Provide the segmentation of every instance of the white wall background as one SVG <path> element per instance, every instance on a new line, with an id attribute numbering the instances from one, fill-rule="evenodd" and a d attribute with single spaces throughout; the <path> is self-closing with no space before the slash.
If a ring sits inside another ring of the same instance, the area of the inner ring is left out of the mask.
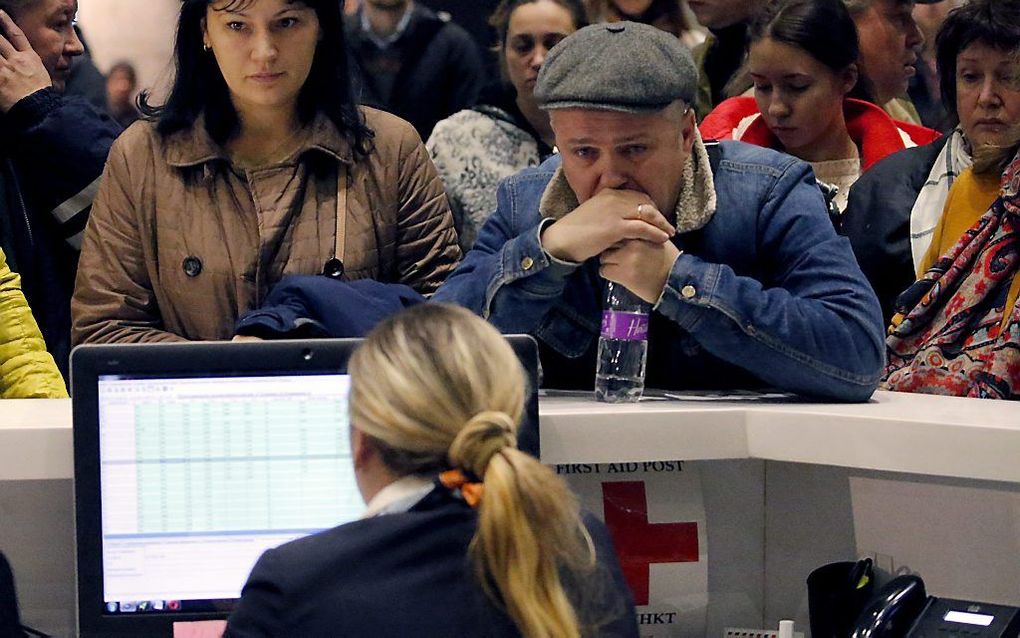
<path id="1" fill-rule="evenodd" d="M 173 42 L 180 0 L 79 0 L 78 22 L 88 42 L 95 64 L 105 74 L 116 61 L 126 60 L 132 63 L 138 72 L 140 88 L 153 88 L 160 97 L 171 79 Z"/>

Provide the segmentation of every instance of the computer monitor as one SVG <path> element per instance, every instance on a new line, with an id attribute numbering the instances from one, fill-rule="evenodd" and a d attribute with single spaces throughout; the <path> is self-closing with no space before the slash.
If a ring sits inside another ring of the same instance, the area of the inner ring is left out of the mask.
<path id="1" fill-rule="evenodd" d="M 136 635 L 171 636 L 174 622 L 225 618 L 234 607 L 252 566 L 263 551 L 293 539 L 357 519 L 365 509 L 354 478 L 349 445 L 347 361 L 360 339 L 328 339 L 309 341 L 82 346 L 72 354 L 78 602 L 79 631 L 83 638 Z M 520 438 L 528 450 L 537 454 L 537 348 L 531 338 L 509 338 L 529 374 L 532 392 Z"/>

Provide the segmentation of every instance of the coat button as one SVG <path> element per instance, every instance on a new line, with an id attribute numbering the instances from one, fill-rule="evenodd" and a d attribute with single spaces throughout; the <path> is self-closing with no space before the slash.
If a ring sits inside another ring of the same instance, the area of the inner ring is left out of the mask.
<path id="1" fill-rule="evenodd" d="M 182 267 L 185 274 L 190 277 L 197 277 L 201 272 L 203 267 L 200 259 L 195 256 L 187 256 L 182 263 Z"/>
<path id="2" fill-rule="evenodd" d="M 523 270 L 530 270 L 534 265 L 534 260 L 529 256 L 525 256 L 521 261 L 521 266 Z"/>
<path id="3" fill-rule="evenodd" d="M 326 261 L 323 268 L 322 275 L 335 280 L 341 280 L 345 272 L 345 267 L 343 263 L 340 259 L 334 257 Z"/>
<path id="4" fill-rule="evenodd" d="M 683 287 L 680 292 L 682 296 L 686 299 L 691 299 L 695 297 L 697 293 L 696 288 L 693 286 L 688 284 Z"/>

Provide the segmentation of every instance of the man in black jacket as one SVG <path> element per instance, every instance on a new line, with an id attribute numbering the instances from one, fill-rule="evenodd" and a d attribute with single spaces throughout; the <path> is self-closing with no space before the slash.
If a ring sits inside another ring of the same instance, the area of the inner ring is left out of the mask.
<path id="1" fill-rule="evenodd" d="M 441 17 L 445 14 L 450 16 L 450 20 L 463 28 L 474 40 L 481 53 L 481 57 L 487 78 L 497 78 L 500 71 L 496 52 L 492 49 L 497 39 L 495 30 L 487 22 L 499 3 L 499 0 L 419 0 L 422 5 L 427 7 Z"/>
<path id="2" fill-rule="evenodd" d="M 23 290 L 50 350 L 66 378 L 70 339 L 70 303 L 81 238 L 109 149 L 121 128 L 82 99 L 62 96 L 72 60 L 84 50 L 72 27 L 77 8 L 77 0 L 0 0 L 0 70 L 0 244 L 12 269 L 21 274 Z"/>
<path id="3" fill-rule="evenodd" d="M 409 0 L 364 0 L 358 12 L 347 19 L 345 31 L 351 51 L 360 93 L 361 103 L 391 112 L 408 121 L 415 127 L 422 139 L 427 139 L 436 123 L 454 113 L 474 105 L 484 83 L 483 67 L 479 49 L 464 29 L 451 22 L 443 21 L 432 11 Z"/>

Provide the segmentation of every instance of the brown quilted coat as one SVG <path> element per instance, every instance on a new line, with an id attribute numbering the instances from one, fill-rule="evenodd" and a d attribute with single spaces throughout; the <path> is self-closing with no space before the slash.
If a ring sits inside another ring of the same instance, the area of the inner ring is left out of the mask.
<path id="1" fill-rule="evenodd" d="M 224 150 L 210 139 L 201 120 L 190 129 L 162 138 L 150 122 L 135 123 L 113 145 L 84 239 L 72 307 L 74 343 L 230 339 L 237 316 L 260 305 L 271 287 L 287 274 L 318 274 L 335 251 L 346 267 L 346 279 L 372 278 L 380 281 L 406 283 L 425 295 L 435 291 L 461 258 L 443 186 L 415 130 L 402 119 L 365 108 L 367 124 L 376 134 L 368 158 L 354 160 L 348 143 L 329 120 L 321 115 L 308 125 L 305 140 L 288 160 L 249 172 L 231 166 Z M 337 207 L 345 211 L 338 225 Z"/>

